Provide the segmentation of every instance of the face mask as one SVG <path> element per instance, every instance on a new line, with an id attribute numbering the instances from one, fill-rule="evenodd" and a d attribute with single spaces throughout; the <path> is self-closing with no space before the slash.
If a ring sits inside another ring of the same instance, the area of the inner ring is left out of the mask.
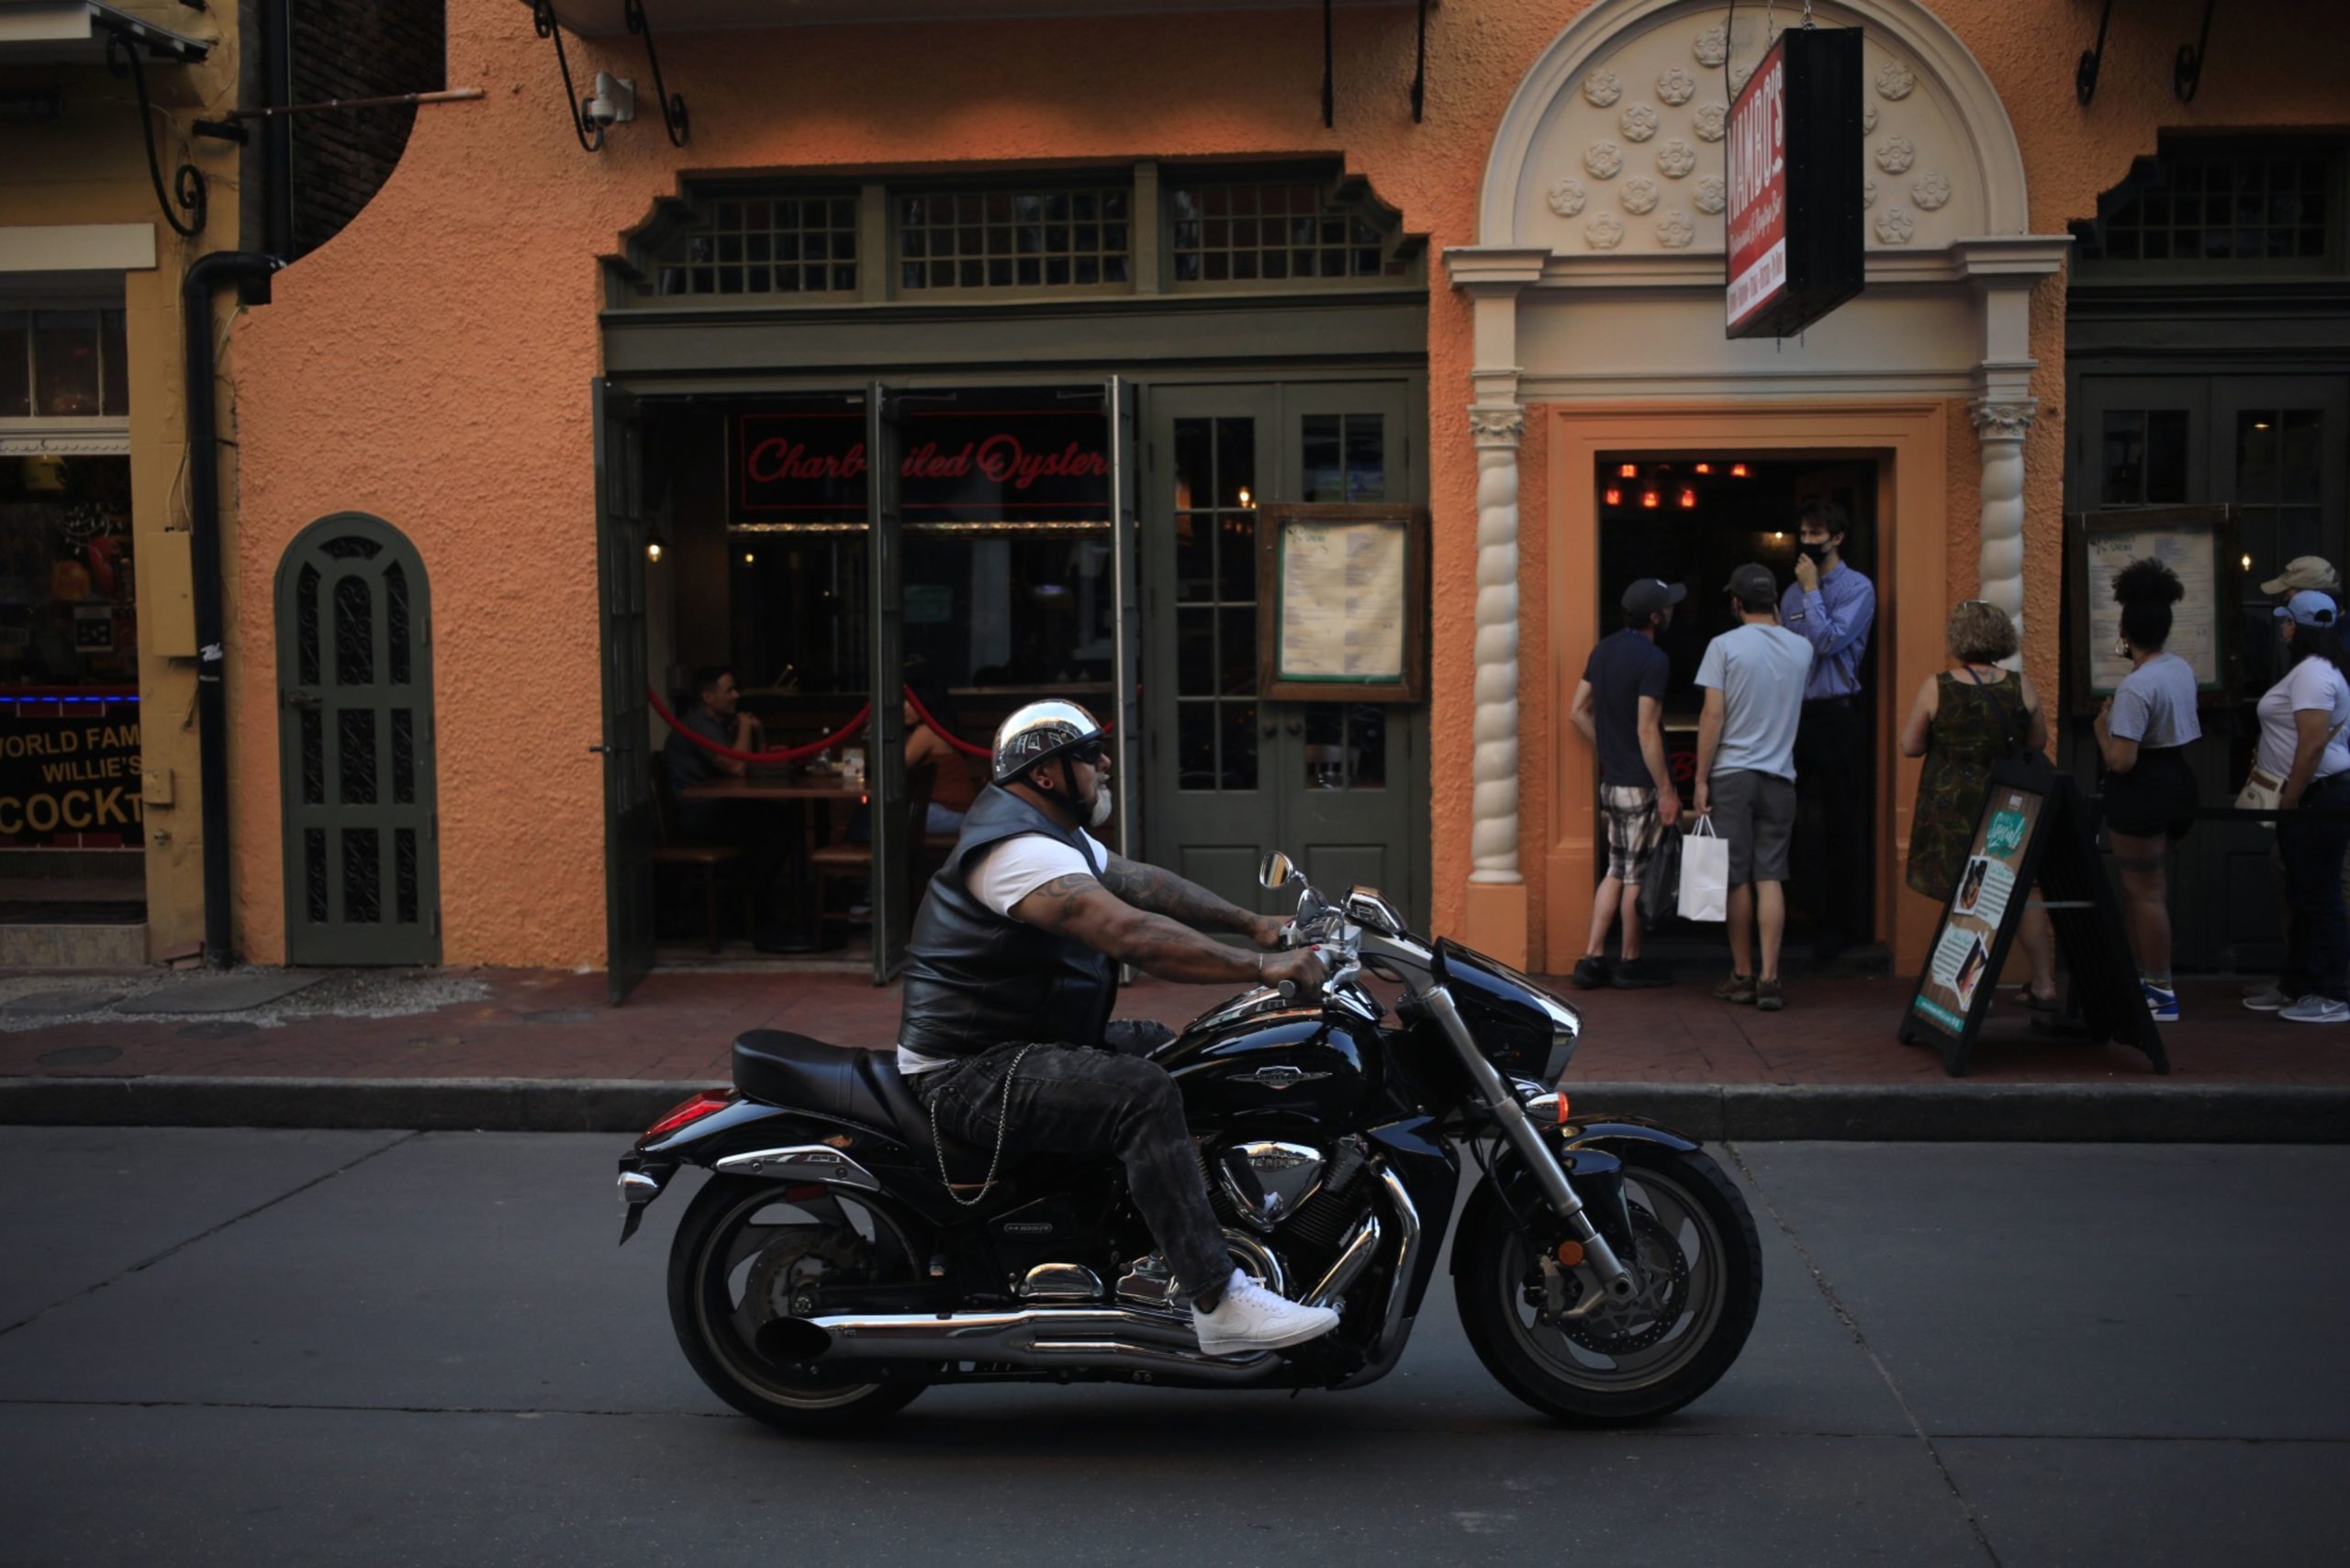
<path id="1" fill-rule="evenodd" d="M 1105 824 L 1111 817 L 1113 808 L 1113 797 L 1112 788 L 1106 782 L 1099 787 L 1087 826 L 1098 828 Z"/>
<path id="2" fill-rule="evenodd" d="M 1830 547 L 1827 544 L 1801 542 L 1798 546 L 1800 554 L 1816 565 L 1824 565 Z"/>

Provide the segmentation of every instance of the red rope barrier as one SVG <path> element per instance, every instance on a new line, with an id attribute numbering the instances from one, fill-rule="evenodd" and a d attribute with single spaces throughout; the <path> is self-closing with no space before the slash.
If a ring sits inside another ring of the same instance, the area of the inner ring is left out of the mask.
<path id="1" fill-rule="evenodd" d="M 653 709 L 673 731 L 706 751 L 727 759 L 751 765 L 789 763 L 812 756 L 863 730 L 870 717 L 870 703 L 862 706 L 841 731 L 800 746 L 771 749 L 761 753 L 745 752 L 714 742 L 688 727 L 676 716 L 656 692 L 648 687 L 645 693 Z"/>
<path id="2" fill-rule="evenodd" d="M 990 747 L 971 744 L 947 731 L 923 703 L 909 685 L 903 689 L 905 699 L 922 721 L 953 748 L 967 756 L 986 758 L 992 755 Z"/>

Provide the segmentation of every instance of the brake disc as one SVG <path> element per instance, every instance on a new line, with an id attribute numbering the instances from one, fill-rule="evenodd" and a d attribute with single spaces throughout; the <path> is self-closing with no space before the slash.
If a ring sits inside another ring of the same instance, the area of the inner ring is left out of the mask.
<path id="1" fill-rule="evenodd" d="M 1647 1208 L 1637 1203 L 1628 1204 L 1633 1225 L 1638 1289 L 1632 1297 L 1621 1302 L 1605 1301 L 1582 1316 L 1571 1311 L 1584 1289 L 1580 1271 L 1565 1272 L 1569 1311 L 1552 1316 L 1552 1325 L 1574 1344 L 1598 1354 L 1616 1356 L 1645 1350 L 1662 1339 L 1679 1320 L 1687 1299 L 1689 1265 L 1676 1239 Z"/>

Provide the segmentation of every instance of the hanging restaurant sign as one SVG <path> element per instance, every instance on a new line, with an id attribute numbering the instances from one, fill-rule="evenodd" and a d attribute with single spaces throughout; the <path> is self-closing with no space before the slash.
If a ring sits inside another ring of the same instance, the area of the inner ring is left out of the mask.
<path id="1" fill-rule="evenodd" d="M 914 404 L 906 409 L 901 442 L 900 508 L 908 523 L 1018 521 L 1095 522 L 1110 517 L 1110 471 L 1106 422 L 1099 408 L 1002 408 Z M 744 411 L 733 422 L 729 457 L 731 520 L 736 522 L 863 522 L 867 516 L 867 458 L 863 411 Z"/>
<path id="2" fill-rule="evenodd" d="M 1783 31 L 1738 95 L 1728 128 L 1727 337 L 1790 337 L 1861 291 L 1863 275 L 1861 30 L 1804 28 Z"/>

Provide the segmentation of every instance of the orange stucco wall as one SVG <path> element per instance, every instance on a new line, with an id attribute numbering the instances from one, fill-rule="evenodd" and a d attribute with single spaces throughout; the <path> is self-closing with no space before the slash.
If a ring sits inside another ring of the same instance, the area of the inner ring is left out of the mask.
<path id="1" fill-rule="evenodd" d="M 1337 28 L 1338 130 L 1319 124 L 1319 10 L 664 35 L 664 73 L 691 101 L 693 141 L 673 151 L 652 116 L 616 130 L 606 153 L 584 155 L 565 123 L 553 51 L 513 0 L 449 0 L 449 84 L 486 89 L 486 101 L 423 110 L 398 172 L 355 223 L 278 279 L 275 304 L 242 317 L 232 334 L 242 487 L 232 567 L 238 924 L 248 954 L 274 960 L 284 943 L 270 587 L 283 547 L 308 521 L 339 509 L 374 511 L 410 533 L 430 571 L 434 611 L 444 950 L 451 963 L 600 964 L 604 950 L 599 705 L 588 381 L 599 371 L 599 257 L 688 171 L 898 169 L 1210 155 L 1339 153 L 1437 247 L 1473 242 L 1477 193 L 1494 129 L 1528 65 L 1583 6 L 1569 2 L 1446 5 L 1430 22 L 1427 122 L 1410 123 L 1411 10 L 1341 11 Z M 2117 17 L 2099 99 L 2086 112 L 2073 102 L 2072 62 L 2094 24 L 2088 8 L 1956 0 L 1939 8 L 1986 63 L 2022 135 L 2035 230 L 2059 232 L 2170 125 L 2314 124 L 2350 120 L 2350 99 L 2321 50 L 2294 54 L 2279 41 L 2322 34 L 2338 15 L 2333 0 L 2281 0 L 2252 38 L 2223 16 L 2200 98 L 2188 109 L 2168 96 L 2169 55 L 2200 17 L 2199 0 L 2159 0 Z M 1470 309 L 1431 266 L 1429 476 L 1434 528 L 1431 794 L 1435 924 L 1458 926 L 1468 864 L 1474 461 L 1467 430 Z M 2032 668 L 2053 676 L 2062 414 L 2061 284 L 2051 281 L 2034 300 L 2041 420 L 2028 445 Z M 1953 591 L 1972 587 L 1972 436 L 1951 434 Z M 1542 651 L 1539 464 L 1528 463 L 1528 659 Z M 1524 822 L 1537 823 L 1550 714 L 1527 681 Z M 632 39 L 570 40 L 576 80 L 600 68 L 650 81 Z M 1528 831 L 1527 872 L 1543 874 Z"/>

